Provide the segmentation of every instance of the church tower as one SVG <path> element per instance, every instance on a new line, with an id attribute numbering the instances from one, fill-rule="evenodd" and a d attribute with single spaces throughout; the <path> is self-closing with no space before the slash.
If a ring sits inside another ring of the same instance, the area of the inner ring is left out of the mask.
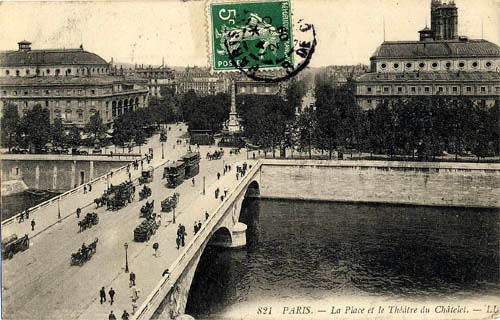
<path id="1" fill-rule="evenodd" d="M 457 8 L 453 0 L 451 0 L 448 4 L 439 0 L 431 0 L 431 28 L 434 41 L 435 40 L 449 40 L 458 39 L 458 32 L 457 28 L 458 22 L 458 17 Z"/>

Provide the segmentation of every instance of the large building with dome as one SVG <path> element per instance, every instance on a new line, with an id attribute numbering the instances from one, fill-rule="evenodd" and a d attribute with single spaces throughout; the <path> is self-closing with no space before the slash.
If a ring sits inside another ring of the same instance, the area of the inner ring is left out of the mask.
<path id="1" fill-rule="evenodd" d="M 21 116 L 35 105 L 39 104 L 50 111 L 51 122 L 57 118 L 62 118 L 64 125 L 82 127 L 87 123 L 91 115 L 98 111 L 105 124 L 111 125 L 115 118 L 128 111 L 148 106 L 148 88 L 142 83 L 128 79 L 111 67 L 112 65 L 96 54 L 84 50 L 82 46 L 78 49 L 32 50 L 30 41 L 20 41 L 18 50 L 0 52 L 0 110 L 8 103 L 16 105 Z"/>
<path id="2" fill-rule="evenodd" d="M 438 0 L 431 0 L 431 30 L 427 27 L 419 31 L 420 37 L 419 41 L 384 41 L 376 50 L 370 59 L 370 72 L 360 76 L 356 80 L 356 96 L 358 104 L 364 109 L 374 108 L 380 103 L 391 99 L 427 95 L 466 96 L 484 105 L 491 106 L 500 98 L 500 47 L 494 43 L 481 39 L 475 40 L 462 36 L 458 36 L 457 26 L 458 22 L 457 8 L 454 2 L 445 3 Z"/>

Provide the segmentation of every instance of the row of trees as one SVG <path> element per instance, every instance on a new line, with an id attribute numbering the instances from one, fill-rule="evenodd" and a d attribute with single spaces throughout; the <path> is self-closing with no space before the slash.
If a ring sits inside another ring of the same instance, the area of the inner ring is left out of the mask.
<path id="1" fill-rule="evenodd" d="M 62 148 L 68 146 L 74 148 L 81 146 L 86 142 L 80 138 L 82 132 L 88 135 L 87 144 L 93 145 L 105 137 L 107 129 L 98 113 L 91 116 L 88 122 L 83 129 L 73 127 L 65 128 L 62 118 L 56 118 L 52 124 L 50 122 L 50 113 L 48 109 L 43 107 L 38 103 L 21 118 L 18 113 L 16 104 L 7 104 L 4 109 L 1 121 L 2 126 L 1 131 L 3 144 L 10 149 L 14 147 L 29 149 L 33 152 L 38 153 L 45 149 L 46 145 L 50 142 L 56 148 Z"/>
<path id="2" fill-rule="evenodd" d="M 500 130 L 500 107 L 498 102 L 490 108 L 464 97 L 452 98 L 440 96 L 410 98 L 381 103 L 374 109 L 363 111 L 356 103 L 351 82 L 339 89 L 323 82 L 315 88 L 316 101 L 314 107 L 307 108 L 295 117 L 293 100 L 285 101 L 279 97 L 245 96 L 239 97 L 240 113 L 244 120 L 245 134 L 253 143 L 270 150 L 280 147 L 282 155 L 286 148 L 293 147 L 311 154 L 313 149 L 329 152 L 330 158 L 333 151 L 351 149 L 371 153 L 386 154 L 390 156 L 401 155 L 413 158 L 432 159 L 446 152 L 456 154 L 471 153 L 479 157 L 498 155 L 500 150 L 499 134 Z"/>

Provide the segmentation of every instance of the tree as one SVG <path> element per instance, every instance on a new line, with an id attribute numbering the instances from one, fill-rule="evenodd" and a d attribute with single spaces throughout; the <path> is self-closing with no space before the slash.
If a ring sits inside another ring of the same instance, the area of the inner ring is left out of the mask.
<path id="1" fill-rule="evenodd" d="M 103 122 L 101 117 L 100 116 L 99 112 L 97 112 L 90 116 L 89 122 L 85 125 L 84 131 L 91 137 L 92 144 L 94 144 L 95 145 L 97 141 L 102 139 L 103 136 L 105 136 L 107 129 Z"/>
<path id="2" fill-rule="evenodd" d="M 82 142 L 81 140 L 80 133 L 80 129 L 75 127 L 71 127 L 69 131 L 69 134 L 66 139 L 66 143 L 68 143 L 71 148 L 76 148 L 80 147 Z"/>
<path id="3" fill-rule="evenodd" d="M 312 159 L 312 147 L 314 143 L 315 134 L 315 130 L 317 126 L 316 115 L 314 111 L 311 107 L 307 107 L 300 113 L 296 119 L 295 124 L 296 137 L 297 137 L 296 141 L 301 151 L 302 150 L 307 149 L 309 154 L 309 158 Z"/>
<path id="4" fill-rule="evenodd" d="M 11 148 L 17 145 L 17 141 L 16 136 L 17 138 L 20 123 L 20 119 L 18 113 L 16 104 L 11 104 L 9 103 L 4 106 L 3 114 L 1 120 L 1 125 L 2 141 L 4 141 L 10 152 Z"/>
<path id="5" fill-rule="evenodd" d="M 22 132 L 23 132 L 30 147 L 36 153 L 40 152 L 43 147 L 49 142 L 51 137 L 50 116 L 48 109 L 44 108 L 39 104 L 37 104 L 30 110 L 26 114 L 23 118 L 21 122 Z"/>
<path id="6" fill-rule="evenodd" d="M 62 147 L 66 144 L 68 140 L 65 133 L 65 129 L 61 118 L 56 118 L 51 128 L 51 136 L 52 144 L 57 147 Z"/>

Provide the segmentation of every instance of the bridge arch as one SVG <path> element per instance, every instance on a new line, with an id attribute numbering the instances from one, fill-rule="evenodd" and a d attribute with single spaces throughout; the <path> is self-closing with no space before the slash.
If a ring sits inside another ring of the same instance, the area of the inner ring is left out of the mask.
<path id="1" fill-rule="evenodd" d="M 225 244 L 230 244 L 232 241 L 232 236 L 230 230 L 226 227 L 222 226 L 213 233 L 207 244 L 208 245 L 219 245 L 223 246 Z"/>
<path id="2" fill-rule="evenodd" d="M 259 183 L 255 180 L 248 184 L 248 186 L 245 194 L 245 198 L 256 198 L 260 196 L 260 190 Z"/>

